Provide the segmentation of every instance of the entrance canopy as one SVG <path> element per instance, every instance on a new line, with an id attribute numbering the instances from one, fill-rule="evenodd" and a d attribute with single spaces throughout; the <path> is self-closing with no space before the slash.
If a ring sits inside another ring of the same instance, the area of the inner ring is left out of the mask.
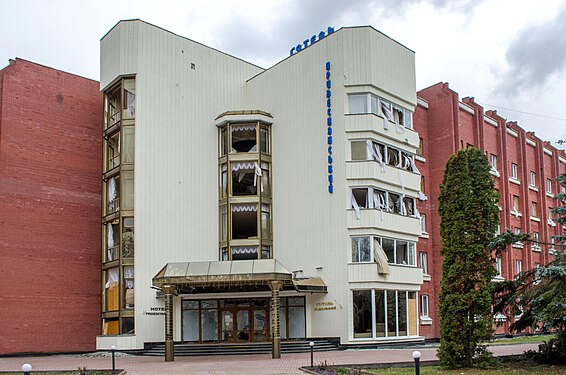
<path id="1" fill-rule="evenodd" d="M 167 263 L 152 280 L 152 285 L 159 290 L 166 285 L 175 286 L 178 291 L 193 293 L 201 291 L 209 292 L 216 289 L 226 290 L 236 288 L 240 289 L 269 290 L 269 282 L 281 281 L 284 289 L 294 289 L 300 292 L 310 292 L 327 293 L 326 285 L 321 278 L 303 279 L 293 278 L 293 273 L 286 268 L 278 261 L 274 259 L 264 259 L 262 260 L 217 261 Z"/>

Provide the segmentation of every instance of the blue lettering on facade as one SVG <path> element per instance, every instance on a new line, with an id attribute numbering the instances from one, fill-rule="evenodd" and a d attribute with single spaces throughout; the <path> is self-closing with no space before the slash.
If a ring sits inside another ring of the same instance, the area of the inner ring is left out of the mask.
<path id="1" fill-rule="evenodd" d="M 328 154 L 327 159 L 328 167 L 327 165 L 328 179 L 328 192 L 333 194 L 333 169 L 332 162 L 333 164 L 332 151 L 332 125 L 331 96 L 331 80 L 330 82 L 331 72 L 330 74 L 331 65 L 329 61 L 325 64 L 326 92 L 327 118 L 326 124 L 327 126 L 327 134 Z M 330 34 L 330 27 L 329 32 Z"/>
<path id="2" fill-rule="evenodd" d="M 305 49 L 309 46 L 323 39 L 334 32 L 334 27 L 329 26 L 326 31 L 321 31 L 317 36 L 316 34 L 311 36 L 310 38 L 305 40 L 301 43 L 296 46 L 291 48 L 290 51 L 290 56 L 301 51 L 301 50 Z"/>

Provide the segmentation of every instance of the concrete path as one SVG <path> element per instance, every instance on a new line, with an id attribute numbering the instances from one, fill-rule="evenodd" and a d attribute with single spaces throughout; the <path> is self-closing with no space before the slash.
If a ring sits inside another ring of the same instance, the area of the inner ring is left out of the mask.
<path id="1" fill-rule="evenodd" d="M 269 354 L 262 354 L 225 356 L 177 357 L 174 362 L 165 363 L 162 357 L 116 356 L 116 367 L 125 369 L 130 375 L 153 374 L 163 375 L 182 374 L 231 374 L 235 375 L 272 374 L 305 374 L 297 368 L 310 364 L 310 354 L 305 352 L 300 354 L 283 354 L 281 359 L 273 360 Z M 419 350 L 422 354 L 421 360 L 436 360 L 436 348 L 413 348 L 405 349 L 348 350 L 314 353 L 314 365 L 326 362 L 330 365 L 387 363 L 402 362 L 414 362 L 411 355 L 414 350 Z M 23 363 L 30 363 L 34 370 L 75 370 L 80 366 L 85 366 L 89 369 L 106 369 L 111 368 L 111 357 L 99 357 L 72 355 L 56 355 L 39 357 L 10 357 L 0 358 L 0 371 L 20 371 Z M 520 344 L 516 345 L 500 345 L 489 347 L 496 356 L 516 354 L 522 354 L 525 350 L 538 349 L 538 344 Z"/>

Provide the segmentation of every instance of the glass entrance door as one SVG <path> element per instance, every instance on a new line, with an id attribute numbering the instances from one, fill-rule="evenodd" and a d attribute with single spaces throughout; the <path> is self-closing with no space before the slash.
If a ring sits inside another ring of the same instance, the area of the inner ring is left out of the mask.
<path id="1" fill-rule="evenodd" d="M 222 313 L 221 339 L 224 342 L 234 342 L 234 315 L 232 311 L 228 310 L 224 310 Z"/>

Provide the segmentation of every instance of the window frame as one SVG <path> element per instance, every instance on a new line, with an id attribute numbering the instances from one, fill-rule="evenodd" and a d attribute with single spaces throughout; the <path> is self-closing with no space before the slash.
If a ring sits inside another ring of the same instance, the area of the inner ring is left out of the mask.
<path id="1" fill-rule="evenodd" d="M 429 301 L 429 295 L 424 294 L 420 294 L 420 299 L 419 314 L 421 318 L 430 318 Z"/>
<path id="2" fill-rule="evenodd" d="M 518 179 L 518 169 L 517 164 L 513 163 L 511 163 L 511 178 Z"/>

